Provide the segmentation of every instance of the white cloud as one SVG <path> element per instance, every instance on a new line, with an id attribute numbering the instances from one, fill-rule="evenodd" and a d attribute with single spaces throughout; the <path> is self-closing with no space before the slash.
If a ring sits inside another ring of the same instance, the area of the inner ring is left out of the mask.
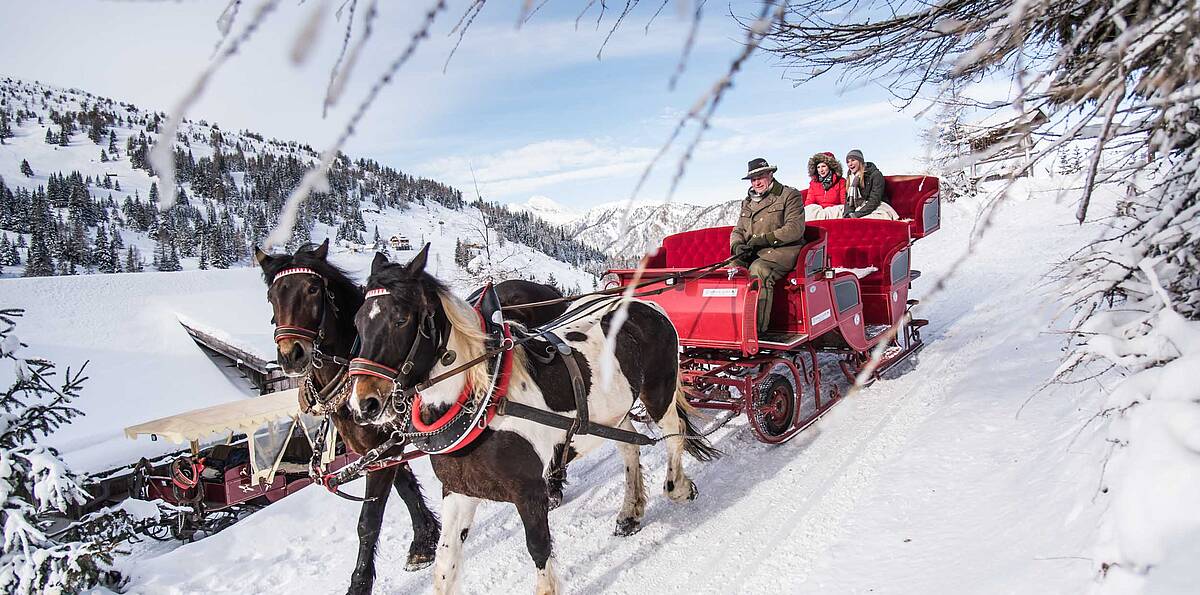
<path id="1" fill-rule="evenodd" d="M 463 188 L 472 188 L 475 181 L 479 183 L 482 194 L 489 198 L 505 200 L 517 195 L 540 191 L 565 183 L 627 175 L 641 170 L 654 154 L 654 149 L 643 147 L 623 147 L 604 139 L 558 139 L 538 142 L 488 155 L 460 155 L 434 160 L 419 168 L 436 178 L 447 180 Z"/>

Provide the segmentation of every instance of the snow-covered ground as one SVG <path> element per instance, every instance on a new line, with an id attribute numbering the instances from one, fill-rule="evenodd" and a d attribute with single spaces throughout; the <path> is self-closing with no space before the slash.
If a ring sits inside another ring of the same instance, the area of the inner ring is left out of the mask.
<path id="1" fill-rule="evenodd" d="M 77 405 L 86 415 L 56 432 L 49 441 L 76 471 L 97 472 L 181 448 L 162 441 L 127 441 L 121 432 L 125 426 L 257 394 L 234 372 L 221 369 L 200 350 L 179 324 L 180 318 L 217 331 L 236 345 L 271 360 L 275 357 L 269 304 L 259 268 L 244 267 L 226 270 L 155 272 L 0 280 L 0 305 L 27 309 L 16 330 L 31 346 L 31 353 L 74 368 L 88 360 L 86 384 Z M 414 207 L 401 218 L 394 213 L 366 213 L 368 225 L 378 224 L 381 234 L 406 234 L 415 242 L 423 239 L 432 243 L 430 269 L 465 295 L 482 282 L 462 273 L 453 260 L 454 243 L 464 214 L 431 203 L 428 207 Z M 495 254 L 517 270 L 531 271 L 543 281 L 553 274 L 560 283 L 590 288 L 591 275 L 510 242 Z M 335 246 L 330 258 L 360 282 L 365 282 L 374 252 L 356 252 Z M 403 261 L 415 255 L 413 251 L 397 251 L 392 258 Z"/>
<path id="2" fill-rule="evenodd" d="M 1061 360 L 1062 337 L 1048 332 L 1055 286 L 1044 277 L 1052 265 L 1080 246 L 1090 232 L 1072 223 L 1072 207 L 1043 197 L 1039 202 L 1009 201 L 998 208 L 995 226 L 942 292 L 918 307 L 931 322 L 924 334 L 928 345 L 913 362 L 839 405 L 832 414 L 787 444 L 771 447 L 756 442 L 740 419 L 713 436 L 727 456 L 711 464 L 687 463 L 700 489 L 699 500 L 673 505 L 658 492 L 666 468 L 662 448 L 642 449 L 651 495 L 643 531 L 625 539 L 610 535 L 623 492 L 620 461 L 610 446 L 571 466 L 564 505 L 550 514 L 558 567 L 570 593 L 886 592 L 897 593 L 1073 593 L 1088 590 L 1095 576 L 1089 558 L 1104 500 L 1098 493 L 1104 451 L 1102 424 L 1089 422 L 1103 397 L 1094 383 L 1039 389 Z M 256 514 L 228 530 L 195 543 L 122 560 L 131 593 L 342 592 L 355 559 L 357 506 L 319 490 L 306 490 Z M 510 505 L 486 504 L 481 507 L 466 545 L 465 593 L 528 592 L 534 583 L 519 519 Z M 946 205 L 942 230 L 915 246 L 912 262 L 925 273 L 912 292 L 920 299 L 966 247 L 979 204 Z M 402 567 L 411 532 L 403 505 L 389 505 L 379 552 L 377 593 L 428 592 L 431 571 L 404 573 Z M 425 460 L 416 464 L 428 497 L 437 508 L 440 489 Z"/>

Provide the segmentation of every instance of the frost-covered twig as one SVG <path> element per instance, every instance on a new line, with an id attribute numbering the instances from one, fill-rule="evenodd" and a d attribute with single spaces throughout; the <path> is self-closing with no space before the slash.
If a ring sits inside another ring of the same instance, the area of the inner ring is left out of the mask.
<path id="1" fill-rule="evenodd" d="M 456 53 L 471 25 L 482 10 L 486 0 L 473 0 L 471 5 L 466 9 L 458 22 L 451 31 L 450 34 L 458 33 L 458 36 L 454 45 L 448 54 L 443 66 L 443 73 L 447 72 L 449 64 Z"/>
<path id="2" fill-rule="evenodd" d="M 186 93 L 174 107 L 168 120 L 163 124 L 149 155 L 150 163 L 160 180 L 161 201 L 159 207 L 163 212 L 174 206 L 177 192 L 175 179 L 174 150 L 177 132 L 189 109 L 200 99 L 214 73 L 231 57 L 237 53 L 240 48 L 254 33 L 277 6 L 280 0 L 265 0 L 258 8 L 254 15 L 238 36 L 213 58 L 208 65 L 193 82 Z"/>
<path id="3" fill-rule="evenodd" d="M 344 65 L 341 54 L 332 71 L 323 107 L 323 115 L 327 113 L 329 108 L 335 106 L 340 99 L 354 70 L 362 51 L 373 32 L 373 23 L 378 14 L 377 7 L 377 0 L 368 0 L 366 11 L 363 21 L 363 31 L 348 54 L 345 54 Z M 354 17 L 354 4 L 350 11 L 347 25 L 346 40 L 348 40 Z"/>
<path id="4" fill-rule="evenodd" d="M 345 143 L 354 133 L 357 126 L 384 87 L 392 81 L 398 71 L 415 53 L 421 42 L 426 39 L 437 17 L 446 8 L 446 0 L 437 0 L 426 13 L 424 19 L 403 50 L 388 66 L 368 91 L 363 100 L 349 119 L 343 130 L 331 145 L 323 151 L 318 164 L 306 172 L 301 182 L 290 194 L 281 212 L 278 223 L 264 242 L 267 249 L 285 244 L 290 237 L 301 205 L 313 191 L 321 191 L 327 187 L 327 171 L 341 151 Z"/>

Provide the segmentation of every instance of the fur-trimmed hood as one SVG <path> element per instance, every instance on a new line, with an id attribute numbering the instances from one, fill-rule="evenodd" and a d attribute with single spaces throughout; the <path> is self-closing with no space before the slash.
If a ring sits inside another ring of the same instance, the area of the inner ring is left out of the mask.
<path id="1" fill-rule="evenodd" d="M 821 152 L 813 155 L 808 162 L 808 172 L 813 180 L 817 179 L 817 165 L 823 162 L 827 164 L 831 170 L 835 173 L 837 177 L 844 177 L 842 165 L 836 158 L 833 153 L 827 152 Z"/>

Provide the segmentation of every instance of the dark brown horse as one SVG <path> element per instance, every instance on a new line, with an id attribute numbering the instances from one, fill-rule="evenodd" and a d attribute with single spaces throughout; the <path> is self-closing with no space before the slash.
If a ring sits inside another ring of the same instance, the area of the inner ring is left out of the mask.
<path id="1" fill-rule="evenodd" d="M 256 248 L 255 255 L 268 285 L 267 297 L 273 308 L 273 322 L 277 328 L 278 363 L 286 374 L 298 378 L 310 373 L 315 388 L 321 390 L 342 372 L 342 367 L 328 356 L 349 359 L 356 339 L 354 316 L 364 301 L 362 289 L 341 270 L 327 261 L 328 244 L 328 239 L 319 246 L 304 246 L 291 255 L 270 256 Z M 427 506 L 416 477 L 408 464 L 402 464 L 367 473 L 365 497 L 358 521 L 359 550 L 348 593 L 371 593 L 375 575 L 375 556 L 383 515 L 390 491 L 394 488 L 408 508 L 413 525 L 413 538 L 404 570 L 413 571 L 429 566 L 433 562 L 440 529 L 437 517 Z M 343 441 L 353 451 L 362 454 L 386 441 L 389 436 L 387 428 L 357 424 L 344 404 L 332 413 L 331 419 Z M 302 408 L 311 408 L 316 402 L 301 403 Z"/>
<path id="2" fill-rule="evenodd" d="M 344 368 L 328 356 L 345 360 L 351 357 L 356 334 L 353 317 L 363 302 L 363 291 L 342 271 L 327 261 L 328 245 L 328 240 L 319 246 L 304 246 L 292 255 L 270 256 L 257 249 L 255 255 L 268 285 L 268 298 L 273 308 L 273 323 L 283 331 L 277 342 L 279 365 L 290 376 L 302 376 L 311 371 L 314 388 L 320 390 L 329 384 Z M 419 484 L 408 464 L 370 472 L 367 477 L 366 500 L 362 506 L 358 526 L 360 548 L 348 593 L 371 593 L 375 572 L 374 557 L 391 485 L 406 504 L 413 522 L 414 534 L 405 568 L 411 572 L 432 564 L 439 533 L 439 522 L 424 501 Z M 389 435 L 385 428 L 357 424 L 344 404 L 330 416 L 343 440 L 355 452 L 362 454 L 384 442 Z M 563 296 L 552 286 L 512 279 L 496 286 L 502 303 L 516 305 L 553 300 Z M 506 316 L 531 326 L 540 325 L 558 316 L 567 307 L 562 303 L 507 311 Z M 556 468 L 557 483 L 552 480 L 550 490 L 560 498 L 565 468 Z M 310 408 L 316 403 L 307 401 L 301 407 Z M 282 274 L 289 270 L 311 271 Z"/>
<path id="3" fill-rule="evenodd" d="M 502 385 L 508 402 L 573 417 L 576 407 L 567 357 L 583 372 L 582 389 L 592 422 L 631 431 L 630 409 L 638 399 L 667 436 L 668 460 L 664 492 L 676 502 L 693 499 L 698 491 L 682 469 L 681 458 L 685 451 L 704 461 L 719 454 L 701 438 L 695 438 L 679 379 L 678 338 L 671 321 L 655 306 L 634 299 L 628 304 L 627 317 L 613 339 L 615 349 L 605 356 L 608 335 L 622 297 L 592 297 L 571 306 L 582 314 L 556 330 L 570 350 L 548 362 L 529 357 L 520 345 L 500 356 L 496 366 L 481 363 L 435 384 L 425 384 L 412 404 L 412 423 L 420 427 L 450 427 L 458 412 L 467 412 L 466 432 L 473 433 L 482 404 Z M 362 344 L 348 405 L 360 422 L 393 428 L 411 405 L 401 399 L 421 383 L 486 356 L 488 337 L 481 327 L 481 315 L 425 272 L 428 244 L 408 265 L 393 264 L 377 254 L 368 283 L 368 301 L 355 317 Z M 483 499 L 514 503 L 523 523 L 528 549 L 537 570 L 537 594 L 561 592 L 553 561 L 546 477 L 556 453 L 567 447 L 582 455 L 604 441 L 591 435 L 577 436 L 567 444 L 567 432 L 514 416 L 496 416 L 473 441 L 448 454 L 430 455 L 433 468 L 443 485 L 443 529 L 434 570 L 434 590 L 438 593 L 455 593 L 462 549 L 478 503 Z M 616 535 L 628 535 L 639 530 L 646 503 L 638 446 L 622 443 L 617 446 L 624 460 L 626 495 L 616 523 Z"/>

